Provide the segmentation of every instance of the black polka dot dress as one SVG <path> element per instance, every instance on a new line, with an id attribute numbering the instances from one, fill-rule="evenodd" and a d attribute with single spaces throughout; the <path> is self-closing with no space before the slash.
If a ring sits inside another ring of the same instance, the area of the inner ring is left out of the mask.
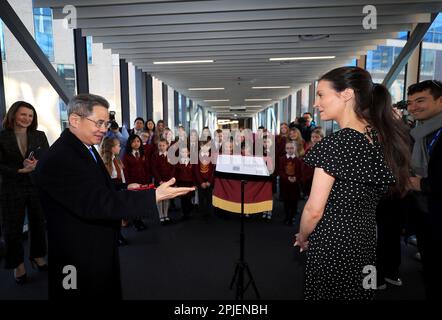
<path id="1" fill-rule="evenodd" d="M 381 197 L 395 181 L 391 172 L 385 164 L 380 145 L 377 143 L 376 132 L 371 130 L 372 144 L 363 133 L 350 128 L 345 128 L 325 138 L 311 149 L 304 160 L 308 165 L 321 168 L 335 178 L 323 215 L 309 238 L 309 247 L 307 253 L 307 258 L 305 288 L 305 299 L 311 300 L 335 299 L 339 300 L 368 299 L 373 298 L 374 290 L 364 289 L 363 280 L 367 273 L 362 272 L 365 266 L 375 266 L 376 242 L 376 224 L 375 215 L 376 207 Z"/>

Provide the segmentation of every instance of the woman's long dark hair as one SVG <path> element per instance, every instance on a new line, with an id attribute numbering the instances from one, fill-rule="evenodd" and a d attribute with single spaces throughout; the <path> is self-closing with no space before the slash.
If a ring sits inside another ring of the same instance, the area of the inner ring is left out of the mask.
<path id="1" fill-rule="evenodd" d="M 408 129 L 401 119 L 395 117 L 391 101 L 391 96 L 387 88 L 381 84 L 373 84 L 370 73 L 363 69 L 358 67 L 341 67 L 330 71 L 321 77 L 319 80 L 325 80 L 331 82 L 333 87 L 337 92 L 341 92 L 348 88 L 353 89 L 355 97 L 355 113 L 360 120 L 364 120 L 373 128 L 378 132 L 379 142 L 383 150 L 384 157 L 387 165 L 390 169 L 395 177 L 397 182 L 391 189 L 392 192 L 404 195 L 407 190 L 409 176 L 410 160 L 410 146 Z"/>
<path id="2" fill-rule="evenodd" d="M 36 130 L 38 126 L 38 122 L 36 110 L 35 109 L 31 104 L 24 101 L 15 101 L 9 109 L 3 121 L 3 126 L 5 129 L 9 129 L 13 130 L 15 125 L 15 118 L 16 114 L 20 107 L 28 108 L 29 109 L 33 111 L 33 119 L 30 125 L 27 129 L 27 130 L 32 131 Z"/>
<path id="3" fill-rule="evenodd" d="M 144 154 L 144 148 L 143 143 L 141 139 L 138 135 L 134 134 L 130 135 L 127 141 L 125 152 L 127 154 L 132 154 L 132 152 L 133 150 L 131 145 L 132 143 L 135 139 L 139 139 L 140 143 L 140 146 L 139 151 L 141 158 Z"/>

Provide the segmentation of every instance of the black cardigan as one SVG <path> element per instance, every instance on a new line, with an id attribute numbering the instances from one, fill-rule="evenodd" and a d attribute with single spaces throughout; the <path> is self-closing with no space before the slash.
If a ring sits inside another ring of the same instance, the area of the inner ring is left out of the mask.
<path id="1" fill-rule="evenodd" d="M 30 173 L 18 173 L 19 169 L 23 168 L 23 161 L 25 160 L 20 151 L 14 131 L 10 129 L 6 129 L 0 132 L 0 174 L 2 177 L 2 185 L 6 186 L 10 189 L 21 183 L 30 183 Z M 44 132 L 36 130 L 27 130 L 27 148 L 26 157 L 33 151 L 34 155 L 37 160 L 43 156 L 44 152 L 48 150 L 49 146 L 48 141 Z"/>

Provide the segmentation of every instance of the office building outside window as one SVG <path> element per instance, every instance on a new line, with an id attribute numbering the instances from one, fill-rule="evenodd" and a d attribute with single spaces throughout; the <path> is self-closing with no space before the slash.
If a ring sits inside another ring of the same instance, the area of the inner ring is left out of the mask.
<path id="1" fill-rule="evenodd" d="M 385 45 L 381 45 L 375 50 L 367 51 L 366 70 L 370 72 L 375 83 L 382 83 L 387 74 L 407 41 L 408 37 L 408 32 L 400 32 L 397 38 L 393 39 L 387 39 Z M 405 93 L 405 66 L 399 74 L 389 89 L 392 96 L 392 101 L 396 102 L 404 99 Z"/>
<path id="2" fill-rule="evenodd" d="M 75 94 L 75 74 L 74 65 L 59 64 L 57 67 L 57 73 L 62 77 L 67 88 L 69 92 L 73 95 Z M 60 117 L 61 129 L 64 130 L 67 126 L 68 122 L 67 107 L 63 100 L 59 99 L 59 107 Z"/>
<path id="3" fill-rule="evenodd" d="M 54 61 L 54 45 L 52 23 L 52 10 L 49 8 L 33 8 L 34 26 L 35 39 L 37 43 L 49 60 L 52 62 Z"/>
<path id="4" fill-rule="evenodd" d="M 420 63 L 420 81 L 429 80 L 442 80 L 442 13 L 439 13 L 426 34 L 422 43 L 422 47 Z"/>

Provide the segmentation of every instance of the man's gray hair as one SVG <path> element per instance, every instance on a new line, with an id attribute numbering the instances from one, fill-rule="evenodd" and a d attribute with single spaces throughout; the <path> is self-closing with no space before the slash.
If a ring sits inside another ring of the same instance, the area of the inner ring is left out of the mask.
<path id="1" fill-rule="evenodd" d="M 69 101 L 68 108 L 68 117 L 73 113 L 83 117 L 87 117 L 91 115 L 93 110 L 93 106 L 102 106 L 109 110 L 109 105 L 108 101 L 104 98 L 98 95 L 90 94 L 80 94 L 75 96 Z"/>

